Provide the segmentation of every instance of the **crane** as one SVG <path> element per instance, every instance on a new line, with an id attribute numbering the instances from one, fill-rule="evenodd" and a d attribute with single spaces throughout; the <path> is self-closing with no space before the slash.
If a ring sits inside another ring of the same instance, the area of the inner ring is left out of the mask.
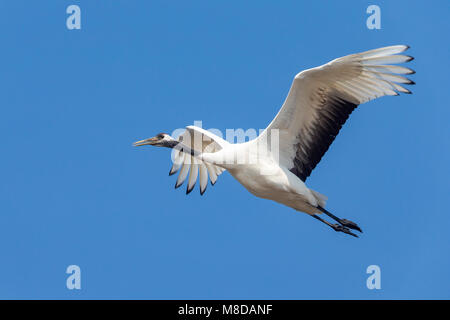
<path id="1" fill-rule="evenodd" d="M 296 75 L 284 103 L 278 113 L 266 129 L 255 139 L 242 143 L 230 143 L 217 135 L 196 126 L 187 126 L 184 132 L 176 139 L 166 133 L 161 133 L 152 138 L 141 140 L 134 143 L 135 146 L 151 145 L 173 149 L 173 164 L 169 174 L 179 173 L 175 187 L 179 187 L 187 180 L 187 193 L 191 193 L 198 179 L 201 195 L 205 192 L 209 179 L 212 185 L 216 183 L 218 176 L 226 170 L 251 193 L 258 197 L 275 201 L 307 214 L 324 223 L 336 231 L 358 237 L 352 230 L 363 231 L 355 222 L 337 217 L 325 208 L 327 197 L 307 187 L 305 182 L 328 149 L 351 113 L 361 104 L 383 96 L 395 96 L 401 93 L 412 93 L 402 85 L 415 83 L 403 75 L 416 73 L 411 69 L 397 64 L 413 61 L 413 57 L 403 54 L 410 47 L 405 45 L 394 45 L 349 55 L 333 60 L 321 66 L 305 70 Z M 332 223 L 322 218 L 323 213 L 338 223 Z"/>

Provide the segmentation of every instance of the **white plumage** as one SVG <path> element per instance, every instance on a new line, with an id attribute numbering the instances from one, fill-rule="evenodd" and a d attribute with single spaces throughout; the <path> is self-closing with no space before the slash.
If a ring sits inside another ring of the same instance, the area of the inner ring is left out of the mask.
<path id="1" fill-rule="evenodd" d="M 279 202 L 299 211 L 305 212 L 329 225 L 335 230 L 354 235 L 349 228 L 361 231 L 356 224 L 345 219 L 339 219 L 325 209 L 326 196 L 312 190 L 305 185 L 305 181 L 327 150 L 352 111 L 360 104 L 384 96 L 411 92 L 401 85 L 414 83 L 403 75 L 415 73 L 411 69 L 401 66 L 393 65 L 410 61 L 412 57 L 401 54 L 410 47 L 402 45 L 396 45 L 341 57 L 321 66 L 303 71 L 296 75 L 284 104 L 274 119 L 257 139 L 245 143 L 231 144 L 214 134 L 198 127 L 188 126 L 183 134 L 176 141 L 167 134 L 161 134 L 158 139 L 153 138 L 137 142 L 136 145 L 150 144 L 174 148 L 173 164 L 170 174 L 179 173 L 176 184 L 177 188 L 187 179 L 187 194 L 193 189 L 198 178 L 201 194 L 205 193 L 208 177 L 213 185 L 221 173 L 226 170 L 254 195 Z M 326 213 L 340 224 L 332 224 L 319 217 L 319 213 Z"/>

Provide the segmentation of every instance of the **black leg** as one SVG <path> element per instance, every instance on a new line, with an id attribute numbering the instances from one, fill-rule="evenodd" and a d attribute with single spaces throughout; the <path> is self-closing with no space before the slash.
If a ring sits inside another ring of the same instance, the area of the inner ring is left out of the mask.
<path id="1" fill-rule="evenodd" d="M 357 230 L 362 233 L 362 231 L 360 227 L 354 222 L 346 219 L 341 219 L 337 217 L 325 209 L 320 206 L 317 207 L 317 208 L 324 213 L 339 223 L 343 226 L 352 229 Z"/>
<path id="2" fill-rule="evenodd" d="M 322 222 L 326 224 L 338 232 L 342 232 L 351 235 L 355 237 L 359 237 L 357 235 L 353 233 L 346 227 L 342 225 L 337 224 L 333 224 L 323 219 L 317 215 L 313 215 L 311 216 Z"/>

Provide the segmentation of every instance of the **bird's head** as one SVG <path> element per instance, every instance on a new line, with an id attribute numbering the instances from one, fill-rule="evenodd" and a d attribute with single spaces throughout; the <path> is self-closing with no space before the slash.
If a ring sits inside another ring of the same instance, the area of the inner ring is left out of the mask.
<path id="1" fill-rule="evenodd" d="M 163 147 L 173 148 L 178 142 L 169 135 L 165 133 L 160 133 L 154 137 L 138 141 L 133 144 L 135 146 L 139 146 L 150 145 L 154 146 Z"/>

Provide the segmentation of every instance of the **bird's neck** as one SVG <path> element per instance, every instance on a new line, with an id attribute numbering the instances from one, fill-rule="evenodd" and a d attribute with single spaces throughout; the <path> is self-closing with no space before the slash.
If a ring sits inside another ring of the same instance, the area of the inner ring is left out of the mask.
<path id="1" fill-rule="evenodd" d="M 192 149 L 179 141 L 175 140 L 171 140 L 166 142 L 165 142 L 163 146 L 171 149 L 175 148 L 181 151 L 182 152 L 189 154 L 195 157 L 197 157 L 201 156 L 201 152 L 195 151 L 197 150 Z"/>
<path id="2" fill-rule="evenodd" d="M 165 142 L 163 145 L 164 147 L 171 148 L 171 149 L 175 147 L 179 144 L 180 144 L 180 142 L 176 140 L 172 140 Z"/>

